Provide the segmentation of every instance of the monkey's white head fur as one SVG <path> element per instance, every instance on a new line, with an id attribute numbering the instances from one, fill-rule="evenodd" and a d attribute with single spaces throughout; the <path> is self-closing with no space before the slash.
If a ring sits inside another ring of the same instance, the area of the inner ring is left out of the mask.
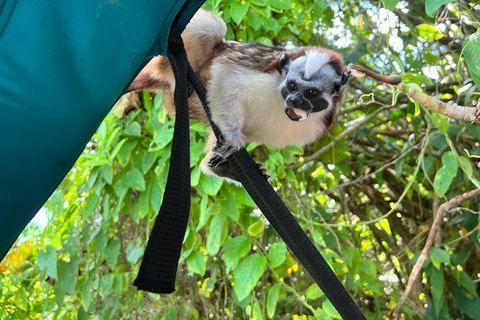
<path id="1" fill-rule="evenodd" d="M 314 51 L 307 51 L 306 53 L 305 72 L 304 77 L 306 80 L 310 80 L 312 76 L 316 73 L 324 66 L 329 63 L 330 59 L 330 55 L 327 54 Z"/>

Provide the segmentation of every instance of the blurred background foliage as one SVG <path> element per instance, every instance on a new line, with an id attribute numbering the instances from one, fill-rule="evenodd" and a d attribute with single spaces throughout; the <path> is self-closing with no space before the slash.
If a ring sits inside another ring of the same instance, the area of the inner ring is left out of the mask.
<path id="1" fill-rule="evenodd" d="M 143 107 L 106 118 L 73 168 L 42 210 L 40 222 L 30 224 L 0 266 L 0 319 L 340 319 L 324 295 L 296 261 L 242 188 L 202 174 L 199 169 L 207 129 L 203 124 L 191 123 L 192 208 L 177 278 L 176 292 L 167 296 L 137 291 L 132 283 L 137 274 L 146 243 L 163 195 L 169 164 L 173 126 L 162 106 L 162 96 L 142 92 Z M 369 319 L 391 319 L 441 203 L 480 187 L 478 180 L 480 127 L 433 113 L 394 89 L 369 79 L 351 79 L 345 101 L 338 113 L 338 119 L 331 132 L 312 145 L 274 150 L 265 145 L 249 144 L 248 151 L 268 169 L 272 184 Z M 308 45 L 318 45 L 337 50 L 348 63 L 362 64 L 381 73 L 401 76 L 406 84 L 449 103 L 473 107 L 479 102 L 480 69 L 480 6 L 476 1 L 426 0 L 339 1 L 323 0 L 208 0 L 205 6 L 223 18 L 228 26 L 227 38 L 293 48 Z M 421 274 L 401 310 L 400 319 L 480 319 L 479 278 L 480 273 L 479 198 L 473 198 L 447 213 Z"/>

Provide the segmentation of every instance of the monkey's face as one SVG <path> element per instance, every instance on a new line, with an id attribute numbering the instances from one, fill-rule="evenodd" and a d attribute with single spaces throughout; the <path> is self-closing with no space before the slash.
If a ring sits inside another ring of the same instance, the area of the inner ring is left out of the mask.
<path id="1" fill-rule="evenodd" d="M 307 119 L 308 115 L 311 113 L 319 112 L 328 108 L 335 108 L 341 100 L 343 88 L 348 78 L 348 74 L 338 75 L 334 68 L 330 63 L 330 56 L 326 54 L 314 52 L 307 52 L 306 54 L 292 61 L 286 54 L 280 59 L 279 64 L 280 68 L 284 71 L 285 78 L 279 88 L 281 94 L 285 101 L 285 114 L 293 121 L 299 121 Z"/>

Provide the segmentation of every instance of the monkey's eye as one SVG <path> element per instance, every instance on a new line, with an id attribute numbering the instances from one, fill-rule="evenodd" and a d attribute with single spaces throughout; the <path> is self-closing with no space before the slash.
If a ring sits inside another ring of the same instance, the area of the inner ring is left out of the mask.
<path id="1" fill-rule="evenodd" d="M 305 91 L 305 95 L 311 96 L 315 96 L 318 92 L 316 90 L 312 89 L 309 89 Z"/>
<path id="2" fill-rule="evenodd" d="M 295 90 L 297 89 L 297 85 L 294 81 L 290 81 L 288 84 L 288 86 L 291 90 Z"/>

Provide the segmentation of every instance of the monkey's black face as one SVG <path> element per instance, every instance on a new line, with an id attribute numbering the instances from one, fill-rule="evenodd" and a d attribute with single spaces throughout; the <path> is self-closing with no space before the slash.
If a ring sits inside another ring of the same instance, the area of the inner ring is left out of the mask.
<path id="1" fill-rule="evenodd" d="M 286 107 L 285 112 L 288 117 L 293 121 L 305 120 L 309 113 L 315 112 L 319 112 L 328 108 L 331 103 L 327 100 L 329 96 L 324 94 L 324 90 L 320 90 L 319 88 L 313 87 L 307 82 L 302 81 L 298 81 L 291 79 L 287 80 L 284 87 L 282 87 L 280 91 L 283 98 L 284 98 Z"/>
<path id="2" fill-rule="evenodd" d="M 341 100 L 342 92 L 344 85 L 348 79 L 348 74 L 338 75 L 335 69 L 330 63 L 330 56 L 324 53 L 309 52 L 304 56 L 292 61 L 287 55 L 282 56 L 279 61 L 279 66 L 283 73 L 284 78 L 279 88 L 281 94 L 285 102 L 285 112 L 291 121 L 299 121 L 307 119 L 310 113 L 320 112 L 330 107 L 335 107 Z"/>

